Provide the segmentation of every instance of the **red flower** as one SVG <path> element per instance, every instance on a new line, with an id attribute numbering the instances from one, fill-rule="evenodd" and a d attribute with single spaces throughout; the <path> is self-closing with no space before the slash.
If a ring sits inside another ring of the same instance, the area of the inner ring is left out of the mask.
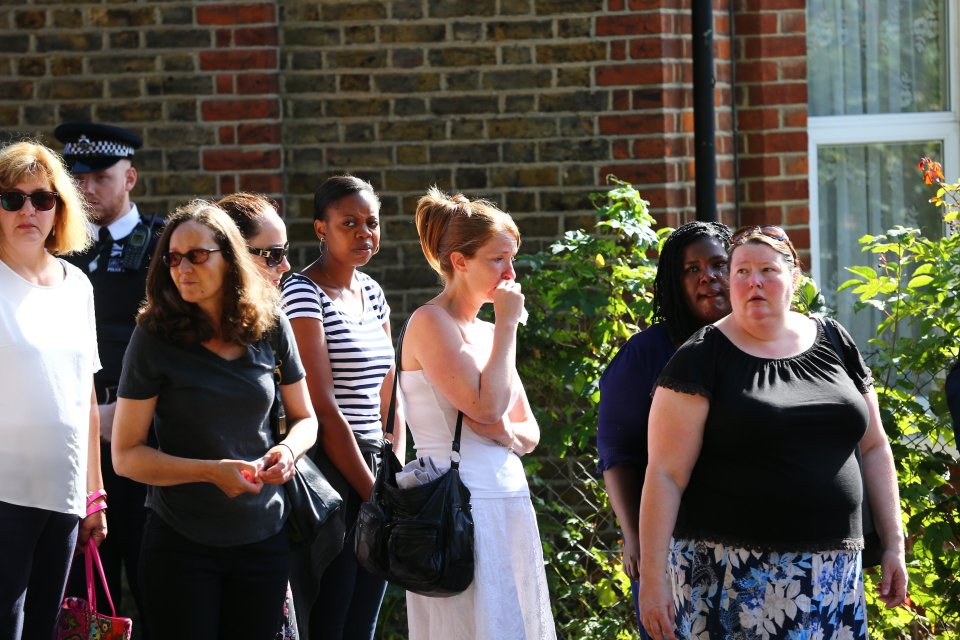
<path id="1" fill-rule="evenodd" d="M 932 185 L 936 182 L 937 184 L 945 178 L 941 164 L 933 160 L 929 157 L 923 157 L 918 164 L 918 169 L 922 172 L 925 185 Z"/>

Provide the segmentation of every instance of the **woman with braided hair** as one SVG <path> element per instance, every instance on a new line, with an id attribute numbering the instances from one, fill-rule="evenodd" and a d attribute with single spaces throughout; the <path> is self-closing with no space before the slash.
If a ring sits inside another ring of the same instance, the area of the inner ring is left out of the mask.
<path id="1" fill-rule="evenodd" d="M 597 444 L 599 453 L 599 467 L 603 475 L 609 497 L 621 527 L 624 547 L 623 563 L 625 572 L 630 576 L 635 608 L 637 604 L 639 561 L 639 512 L 641 492 L 647 460 L 647 420 L 655 381 L 675 350 L 700 327 L 718 320 L 729 313 L 727 254 L 730 238 L 730 230 L 721 223 L 696 221 L 680 226 L 668 237 L 661 250 L 654 285 L 654 325 L 632 337 L 614 357 L 601 378 Z"/>

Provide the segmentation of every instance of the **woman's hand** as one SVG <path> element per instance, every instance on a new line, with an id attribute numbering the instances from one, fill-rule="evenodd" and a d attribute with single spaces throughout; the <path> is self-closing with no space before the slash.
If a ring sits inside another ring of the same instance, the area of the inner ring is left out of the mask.
<path id="1" fill-rule="evenodd" d="M 885 604 L 886 608 L 890 609 L 902 604 L 906 598 L 907 576 L 903 549 L 898 544 L 898 548 L 886 549 L 882 555 L 880 568 L 881 572 L 881 580 L 878 586 L 878 598 Z"/>
<path id="2" fill-rule="evenodd" d="M 495 290 L 493 303 L 495 316 L 496 321 L 503 321 L 515 323 L 519 323 L 524 313 L 524 297 L 521 292 L 521 285 L 514 280 L 502 280 Z"/>
<path id="3" fill-rule="evenodd" d="M 676 640 L 675 629 L 675 610 L 672 591 L 667 582 L 667 578 L 665 574 L 656 578 L 647 578 L 641 579 L 638 597 L 641 621 L 644 629 L 653 640 Z"/>
<path id="4" fill-rule="evenodd" d="M 295 461 L 291 449 L 286 445 L 282 444 L 278 444 L 267 451 L 261 460 L 262 467 L 259 476 L 263 483 L 277 485 L 282 484 L 292 479 L 295 473 Z"/>
<path id="5" fill-rule="evenodd" d="M 625 574 L 632 580 L 639 581 L 640 551 L 639 538 L 624 535 L 622 561 Z"/>
<path id="6" fill-rule="evenodd" d="M 261 490 L 264 483 L 259 475 L 262 469 L 262 460 L 251 462 L 225 459 L 217 462 L 212 480 L 228 497 L 233 498 L 245 493 L 251 493 L 258 494 Z"/>
<path id="7" fill-rule="evenodd" d="M 77 543 L 76 547 L 78 552 L 83 550 L 90 539 L 99 547 L 107 535 L 107 523 L 105 511 L 102 509 L 94 513 L 81 519 L 79 525 Z"/>

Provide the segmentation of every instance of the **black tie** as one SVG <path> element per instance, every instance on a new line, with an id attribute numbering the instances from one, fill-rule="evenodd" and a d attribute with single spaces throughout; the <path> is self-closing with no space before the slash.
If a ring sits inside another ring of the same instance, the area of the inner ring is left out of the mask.
<path id="1" fill-rule="evenodd" d="M 100 269 L 106 270 L 110 259 L 113 245 L 113 240 L 108 227 L 101 227 L 99 231 L 99 236 L 98 245 L 99 249 L 95 267 L 90 270 L 93 271 Z"/>

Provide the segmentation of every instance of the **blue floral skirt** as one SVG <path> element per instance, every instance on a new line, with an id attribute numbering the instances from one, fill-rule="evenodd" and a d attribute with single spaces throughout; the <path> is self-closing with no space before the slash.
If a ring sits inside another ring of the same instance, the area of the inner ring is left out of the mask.
<path id="1" fill-rule="evenodd" d="M 759 552 L 710 542 L 674 539 L 669 560 L 669 570 L 677 611 L 677 636 L 689 640 L 753 639 L 824 640 L 867 640 L 867 630 L 861 558 L 858 551 L 840 551 L 791 553 Z"/>

